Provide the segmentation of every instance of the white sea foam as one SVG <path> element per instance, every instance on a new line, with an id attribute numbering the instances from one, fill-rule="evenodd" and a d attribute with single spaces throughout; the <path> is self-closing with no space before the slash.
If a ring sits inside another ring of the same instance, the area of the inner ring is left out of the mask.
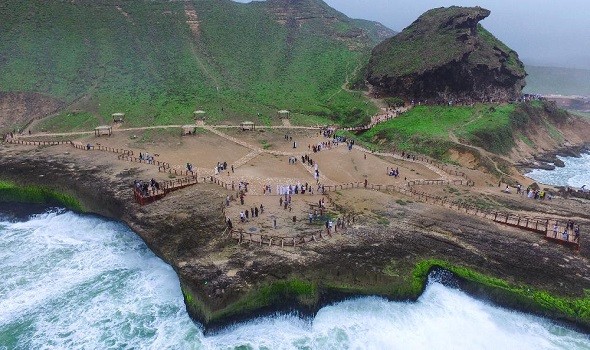
<path id="1" fill-rule="evenodd" d="M 570 157 L 557 157 L 565 162 L 565 167 L 558 167 L 554 170 L 550 170 L 534 169 L 526 175 L 532 179 L 541 183 L 558 186 L 568 186 L 576 188 L 579 188 L 585 185 L 590 188 L 590 154 L 583 154 L 580 158 Z"/>
<path id="2" fill-rule="evenodd" d="M 122 224 L 67 212 L 38 215 L 23 223 L 0 222 L 0 349 L 94 349 L 117 348 L 167 349 L 515 349 L 590 349 L 590 338 L 543 319 L 495 307 L 467 296 L 461 292 L 433 282 L 417 303 L 397 303 L 374 297 L 356 299 L 323 308 L 314 319 L 302 319 L 292 315 L 280 315 L 258 319 L 228 328 L 214 335 L 205 336 L 186 314 L 177 278 L 172 269 L 152 254 L 138 237 Z"/>

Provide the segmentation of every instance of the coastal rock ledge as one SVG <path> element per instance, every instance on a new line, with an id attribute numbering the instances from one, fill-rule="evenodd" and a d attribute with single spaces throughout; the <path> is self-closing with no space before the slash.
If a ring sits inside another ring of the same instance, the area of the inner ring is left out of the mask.
<path id="1" fill-rule="evenodd" d="M 374 48 L 368 65 L 366 79 L 380 95 L 398 96 L 408 100 L 434 102 L 508 101 L 519 98 L 525 83 L 526 71 L 516 52 L 505 45 L 478 23 L 490 15 L 490 11 L 479 7 L 467 8 L 454 6 L 429 10 L 399 34 L 383 42 Z"/>
<path id="2" fill-rule="evenodd" d="M 224 216 L 221 207 L 227 190 L 212 184 L 200 184 L 171 193 L 157 202 L 143 206 L 136 203 L 131 190 L 132 180 L 147 176 L 140 164 L 131 163 L 123 169 L 115 167 L 109 154 L 72 152 L 68 145 L 43 148 L 4 145 L 0 150 L 0 179 L 24 186 L 48 186 L 55 191 L 75 196 L 85 211 L 103 215 L 126 222 L 156 254 L 173 267 L 179 278 L 189 314 L 209 332 L 234 322 L 282 310 L 294 310 L 311 315 L 328 303 L 359 295 L 377 295 L 396 300 L 414 300 L 421 294 L 430 271 L 440 268 L 453 272 L 463 290 L 506 306 L 531 312 L 574 324 L 590 333 L 590 299 L 587 294 L 590 289 L 589 254 L 586 248 L 577 253 L 565 247 L 548 243 L 537 235 L 469 215 L 415 202 L 397 202 L 388 194 L 375 191 L 369 193 L 375 200 L 388 201 L 394 209 L 381 213 L 392 223 L 386 226 L 368 221 L 358 223 L 344 234 L 294 248 L 285 248 L 243 244 L 239 245 L 225 233 Z M 561 215 L 579 216 L 581 225 L 588 227 L 590 223 L 584 207 L 563 207 Z M 0 188 L 0 201 L 5 199 Z"/>

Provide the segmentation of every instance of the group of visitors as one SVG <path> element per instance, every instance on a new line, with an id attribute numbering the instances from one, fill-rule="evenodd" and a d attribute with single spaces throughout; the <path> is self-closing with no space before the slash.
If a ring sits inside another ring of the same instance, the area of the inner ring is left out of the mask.
<path id="1" fill-rule="evenodd" d="M 150 192 L 154 193 L 160 190 L 160 186 L 158 182 L 154 179 L 153 178 L 149 181 L 138 180 L 134 180 L 134 189 L 138 192 L 144 197 L 148 197 Z"/>
<path id="2" fill-rule="evenodd" d="M 241 224 L 250 221 L 251 219 L 258 218 L 258 216 L 264 213 L 264 207 L 261 203 L 260 207 L 256 206 L 252 207 L 248 210 L 248 209 L 240 211 L 239 216 Z"/>
<path id="3" fill-rule="evenodd" d="M 522 185 L 521 184 L 517 184 L 516 189 L 516 194 L 526 196 L 527 198 L 539 200 L 551 199 L 552 198 L 550 194 L 543 190 L 538 189 L 534 189 L 530 186 L 525 189 L 527 190 L 524 190 Z M 503 191 L 506 193 L 511 193 L 510 186 L 506 184 L 506 188 Z"/>
<path id="4" fill-rule="evenodd" d="M 407 153 L 404 151 L 401 152 L 401 157 L 409 160 L 410 158 L 413 162 L 414 161 L 416 160 L 416 156 L 409 153 Z"/>
<path id="5" fill-rule="evenodd" d="M 226 161 L 222 161 L 224 162 L 217 162 L 217 164 L 214 168 L 214 172 L 216 176 L 217 175 L 221 172 L 227 170 L 227 167 L 228 165 Z M 232 167 L 232 173 L 233 171 L 233 165 Z"/>
<path id="6" fill-rule="evenodd" d="M 396 169 L 391 168 L 387 167 L 387 174 L 396 178 L 399 176 L 399 168 L 396 167 Z"/>
<path id="7" fill-rule="evenodd" d="M 580 236 L 580 232 L 579 225 L 576 225 L 574 221 L 570 219 L 566 224 L 565 228 L 564 229 L 561 234 L 562 234 L 562 239 L 565 241 L 569 241 L 569 237 L 573 234 L 573 242 L 575 242 L 579 243 Z M 559 231 L 559 225 L 558 221 L 556 221 L 553 228 L 554 238 L 557 238 Z"/>
<path id="8" fill-rule="evenodd" d="M 139 155 L 139 159 L 147 161 L 148 164 L 154 164 L 154 155 L 150 155 L 149 153 L 141 153 L 140 151 Z"/>
<path id="9" fill-rule="evenodd" d="M 313 191 L 312 187 L 307 183 L 306 182 L 303 186 L 300 182 L 294 185 L 277 185 L 277 194 L 281 195 L 281 196 L 285 195 L 304 194 L 307 192 Z M 269 192 L 270 194 L 270 189 Z"/>
<path id="10" fill-rule="evenodd" d="M 320 142 L 319 141 L 317 145 L 310 145 L 312 144 L 307 145 L 307 148 L 314 153 L 320 152 L 321 150 L 326 149 L 332 149 L 332 146 L 338 146 L 338 141 L 334 140 L 331 141 L 324 141 Z"/>
<path id="11" fill-rule="evenodd" d="M 310 166 L 314 166 L 314 162 L 307 154 L 302 156 L 302 163 L 304 164 L 308 164 Z"/>

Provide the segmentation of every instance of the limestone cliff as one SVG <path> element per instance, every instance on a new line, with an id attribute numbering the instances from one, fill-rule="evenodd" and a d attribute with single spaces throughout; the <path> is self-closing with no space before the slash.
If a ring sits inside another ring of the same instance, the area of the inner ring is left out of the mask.
<path id="1" fill-rule="evenodd" d="M 519 59 L 517 53 L 509 48 L 481 26 L 479 22 L 490 15 L 490 11 L 482 8 L 449 7 L 434 9 L 426 12 L 399 34 L 383 42 L 373 49 L 367 72 L 367 81 L 374 86 L 376 91 L 386 95 L 404 97 L 410 100 L 428 100 L 432 102 L 440 102 L 464 100 L 471 101 L 503 101 L 518 98 L 524 86 L 526 73 L 523 64 Z"/>

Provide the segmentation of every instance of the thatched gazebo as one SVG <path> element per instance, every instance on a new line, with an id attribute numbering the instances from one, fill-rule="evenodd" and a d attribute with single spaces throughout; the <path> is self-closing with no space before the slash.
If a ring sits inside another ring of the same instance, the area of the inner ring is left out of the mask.
<path id="1" fill-rule="evenodd" d="M 113 122 L 118 123 L 122 123 L 124 121 L 125 113 L 117 112 L 112 114 Z"/>
<path id="2" fill-rule="evenodd" d="M 251 121 L 245 121 L 241 123 L 240 122 L 240 126 L 243 131 L 248 130 L 255 130 L 255 123 Z"/>
<path id="3" fill-rule="evenodd" d="M 279 109 L 278 114 L 279 119 L 289 119 L 290 117 L 290 111 L 286 110 L 280 110 Z"/>
<path id="4" fill-rule="evenodd" d="M 188 135 L 192 135 L 196 134 L 197 125 L 183 125 L 182 128 L 182 136 Z"/>
<path id="5" fill-rule="evenodd" d="M 195 120 L 205 120 L 206 114 L 206 112 L 202 110 L 196 110 L 198 111 L 194 111 L 193 114 Z"/>
<path id="6" fill-rule="evenodd" d="M 95 136 L 99 137 L 102 135 L 111 136 L 112 134 L 112 126 L 108 125 L 104 125 L 106 126 L 99 126 L 94 129 Z"/>

